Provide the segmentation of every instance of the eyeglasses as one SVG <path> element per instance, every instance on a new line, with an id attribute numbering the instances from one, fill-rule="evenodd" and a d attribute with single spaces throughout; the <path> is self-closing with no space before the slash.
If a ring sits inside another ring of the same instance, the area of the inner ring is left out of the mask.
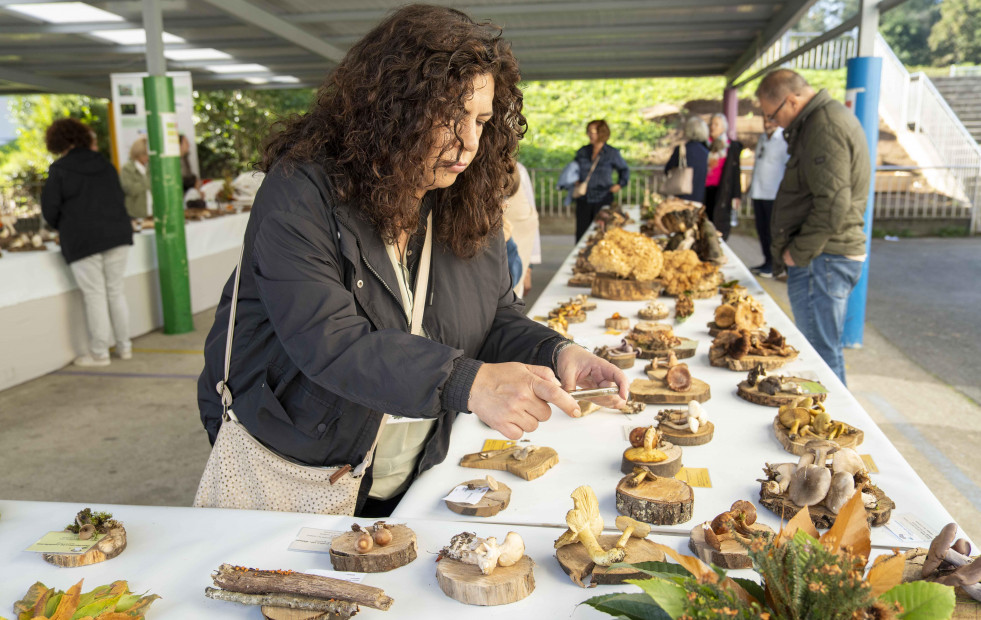
<path id="1" fill-rule="evenodd" d="M 765 120 L 772 123 L 776 123 L 775 117 L 784 106 L 787 102 L 789 98 L 789 94 L 781 103 L 772 113 L 768 115 L 764 115 Z"/>

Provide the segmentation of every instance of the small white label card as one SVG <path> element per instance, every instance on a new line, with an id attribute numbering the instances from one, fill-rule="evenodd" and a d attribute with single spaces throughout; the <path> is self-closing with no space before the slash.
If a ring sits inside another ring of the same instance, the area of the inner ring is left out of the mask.
<path id="1" fill-rule="evenodd" d="M 884 526 L 897 537 L 904 542 L 911 543 L 929 543 L 940 532 L 936 531 L 923 521 L 913 514 L 906 513 L 898 515 L 893 514 L 891 519 Z"/>
<path id="2" fill-rule="evenodd" d="M 326 553 L 329 552 L 331 543 L 333 539 L 343 534 L 345 532 L 306 527 L 302 527 L 299 532 L 296 539 L 289 545 L 288 549 L 296 551 L 309 551 Z"/>
<path id="3" fill-rule="evenodd" d="M 448 495 L 443 498 L 446 501 L 473 505 L 478 503 L 490 489 L 487 487 L 479 487 L 474 489 L 470 489 L 465 485 L 457 485 Z"/>
<path id="4" fill-rule="evenodd" d="M 362 583 L 368 573 L 364 573 L 345 571 L 338 571 L 327 569 L 314 568 L 309 570 L 303 571 L 306 573 L 345 581 L 355 583 Z"/>

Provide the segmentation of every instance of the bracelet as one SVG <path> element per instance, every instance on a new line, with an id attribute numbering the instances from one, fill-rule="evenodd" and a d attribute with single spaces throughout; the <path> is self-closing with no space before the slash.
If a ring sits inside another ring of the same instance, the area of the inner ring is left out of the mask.
<path id="1" fill-rule="evenodd" d="M 552 354 L 552 365 L 553 369 L 556 369 L 558 361 L 559 354 L 567 347 L 571 345 L 581 346 L 571 340 L 565 340 L 556 346 Z"/>

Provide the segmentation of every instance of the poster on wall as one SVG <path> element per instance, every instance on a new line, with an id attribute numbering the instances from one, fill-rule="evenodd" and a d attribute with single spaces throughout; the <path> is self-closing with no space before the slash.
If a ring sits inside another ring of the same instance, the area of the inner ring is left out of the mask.
<path id="1" fill-rule="evenodd" d="M 135 141 L 147 135 L 147 122 L 142 80 L 148 73 L 113 73 L 111 77 L 113 116 L 113 135 L 115 152 L 118 159 L 117 166 L 121 167 L 128 159 L 130 148 Z M 200 178 L 196 146 L 193 115 L 193 92 L 190 72 L 168 72 L 167 76 L 173 79 L 175 106 L 175 113 L 166 117 L 167 129 L 171 131 L 175 122 L 177 133 L 185 135 L 190 143 L 189 162 L 192 170 Z M 173 153 L 172 140 L 168 140 L 165 155 L 179 155 L 179 151 Z"/>

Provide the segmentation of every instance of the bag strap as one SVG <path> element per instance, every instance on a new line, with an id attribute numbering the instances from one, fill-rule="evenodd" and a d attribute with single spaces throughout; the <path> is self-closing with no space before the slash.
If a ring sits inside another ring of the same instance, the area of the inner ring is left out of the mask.
<path id="1" fill-rule="evenodd" d="M 680 144 L 679 159 L 679 168 L 687 168 L 686 149 L 686 144 Z"/>
<path id="2" fill-rule="evenodd" d="M 598 163 L 600 156 L 599 152 L 594 159 L 591 167 L 584 182 L 588 185 L 589 180 Z"/>
<path id="3" fill-rule="evenodd" d="M 217 390 L 221 398 L 223 409 L 223 417 L 229 415 L 229 410 L 232 403 L 232 395 L 227 385 L 229 376 L 231 355 L 238 296 L 240 284 L 241 269 L 245 244 L 243 240 L 236 268 L 231 304 L 229 314 L 229 322 L 226 337 L 226 343 L 224 363 L 223 378 L 217 385 Z"/>

